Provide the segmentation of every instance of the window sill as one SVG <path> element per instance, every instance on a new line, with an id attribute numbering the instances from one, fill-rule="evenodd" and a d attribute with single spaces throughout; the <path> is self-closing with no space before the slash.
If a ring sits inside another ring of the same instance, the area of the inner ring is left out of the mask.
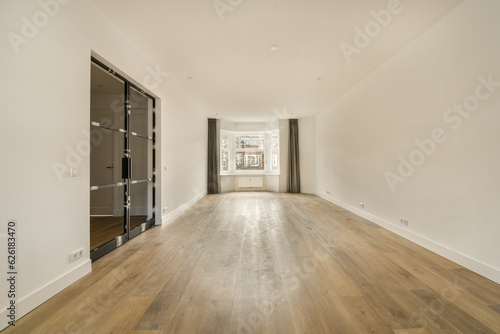
<path id="1" fill-rule="evenodd" d="M 280 176 L 280 173 L 275 173 L 257 172 L 241 172 L 239 173 L 221 173 L 220 176 Z"/>

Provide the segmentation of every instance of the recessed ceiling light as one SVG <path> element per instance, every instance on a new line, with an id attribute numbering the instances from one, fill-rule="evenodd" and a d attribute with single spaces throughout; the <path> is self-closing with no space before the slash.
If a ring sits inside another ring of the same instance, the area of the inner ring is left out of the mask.
<path id="1" fill-rule="evenodd" d="M 275 51 L 279 50 L 280 46 L 276 44 L 272 45 L 271 45 L 270 49 L 273 51 Z"/>

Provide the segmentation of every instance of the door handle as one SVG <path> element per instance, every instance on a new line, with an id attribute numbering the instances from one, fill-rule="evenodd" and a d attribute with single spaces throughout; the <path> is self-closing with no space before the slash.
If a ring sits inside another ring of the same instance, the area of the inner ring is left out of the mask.
<path id="1" fill-rule="evenodd" d="M 132 177 L 132 159 L 129 157 L 123 157 L 122 160 L 122 179 L 131 179 Z"/>
<path id="2" fill-rule="evenodd" d="M 105 168 L 109 169 L 113 169 L 115 167 L 111 166 L 108 166 Z"/>

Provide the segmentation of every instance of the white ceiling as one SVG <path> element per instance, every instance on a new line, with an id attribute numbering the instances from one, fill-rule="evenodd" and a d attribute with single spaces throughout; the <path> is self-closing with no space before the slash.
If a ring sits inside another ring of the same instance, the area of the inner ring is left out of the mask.
<path id="1" fill-rule="evenodd" d="M 168 72 L 170 81 L 184 91 L 207 111 L 207 116 L 240 121 L 265 121 L 275 118 L 301 118 L 315 115 L 333 102 L 395 53 L 458 5 L 463 0 L 232 0 L 92 0 L 102 11 L 122 29 L 126 30 L 145 51 L 153 54 L 163 72 Z M 377 29 L 371 11 L 380 12 L 399 2 L 399 14 L 394 14 L 385 28 L 379 24 L 380 32 L 375 31 L 369 45 L 352 55 L 350 64 L 339 47 L 343 41 L 354 46 L 355 26 L 364 29 L 367 24 Z M 228 10 L 219 15 L 213 4 L 224 4 Z M 270 51 L 270 45 L 279 44 L 280 50 Z"/>

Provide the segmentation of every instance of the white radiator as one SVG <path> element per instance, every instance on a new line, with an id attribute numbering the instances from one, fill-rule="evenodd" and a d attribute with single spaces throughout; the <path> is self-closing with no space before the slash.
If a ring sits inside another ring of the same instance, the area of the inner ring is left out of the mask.
<path id="1" fill-rule="evenodd" d="M 262 188 L 263 186 L 263 178 L 261 177 L 238 177 L 238 188 Z"/>

